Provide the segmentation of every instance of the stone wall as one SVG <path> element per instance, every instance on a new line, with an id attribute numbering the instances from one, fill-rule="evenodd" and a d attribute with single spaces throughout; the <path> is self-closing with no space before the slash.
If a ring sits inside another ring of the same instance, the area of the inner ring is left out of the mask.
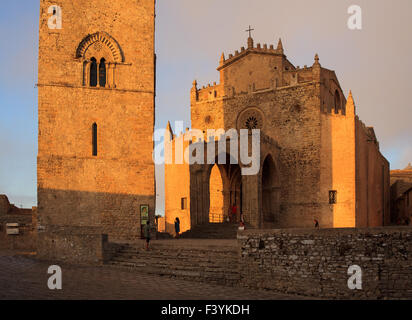
<path id="1" fill-rule="evenodd" d="M 357 227 L 375 227 L 390 224 L 390 189 L 389 163 L 382 155 L 379 150 L 379 143 L 376 138 L 374 131 L 372 127 L 366 127 L 357 116 L 355 121 L 356 135 L 356 213 L 357 211 L 356 224 Z"/>
<path id="2" fill-rule="evenodd" d="M 0 215 L 0 249 L 20 250 L 29 251 L 35 251 L 36 249 L 37 228 L 36 213 L 36 207 L 31 212 L 28 210 L 22 210 L 21 209 L 22 213 L 16 213 L 10 214 Z M 14 223 L 19 224 L 19 234 L 15 235 L 7 235 L 7 224 Z"/>
<path id="3" fill-rule="evenodd" d="M 356 226 L 356 190 L 355 185 L 356 170 L 355 129 L 355 112 L 352 97 L 348 98 L 347 104 L 343 111 L 340 107 L 335 113 L 329 91 L 335 92 L 337 86 L 334 81 L 328 81 L 329 87 L 324 87 L 322 91 L 324 91 L 323 95 L 326 102 L 322 104 L 325 112 L 321 112 L 321 125 L 322 133 L 321 137 L 322 147 L 322 151 L 320 155 L 321 170 L 320 175 L 320 197 L 318 201 L 322 204 L 324 214 L 318 219 L 322 227 L 326 227 L 343 228 Z M 337 191 L 336 204 L 329 204 L 329 191 Z"/>
<path id="4" fill-rule="evenodd" d="M 47 260 L 52 262 L 56 259 L 59 261 L 83 265 L 100 265 L 105 259 L 104 253 L 104 248 L 106 248 L 108 253 L 106 259 L 109 259 L 113 248 L 109 248 L 105 245 L 108 241 L 107 236 L 103 235 L 101 228 L 89 227 L 75 227 L 71 226 L 57 227 L 50 227 L 44 232 L 39 232 L 38 237 L 38 245 L 37 258 L 41 260 Z"/>
<path id="5" fill-rule="evenodd" d="M 4 216 L 5 215 L 10 211 L 10 204 L 8 199 L 6 195 L 0 195 L 0 216 Z"/>
<path id="6" fill-rule="evenodd" d="M 262 288 L 287 293 L 317 297 L 347 299 L 383 299 L 412 298 L 412 228 L 388 227 L 386 228 L 352 229 L 323 229 L 317 230 L 307 229 L 263 230 L 244 231 L 238 234 L 239 245 L 241 253 L 240 262 L 242 286 Z M 353 265 L 358 265 L 363 269 L 362 290 L 350 290 L 347 285 L 349 277 L 348 268 Z"/>

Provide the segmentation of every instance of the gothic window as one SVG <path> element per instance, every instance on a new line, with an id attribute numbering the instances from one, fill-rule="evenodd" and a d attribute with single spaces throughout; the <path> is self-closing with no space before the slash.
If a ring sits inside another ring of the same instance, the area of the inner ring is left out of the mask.
<path id="1" fill-rule="evenodd" d="M 100 61 L 99 68 L 99 83 L 100 87 L 105 87 L 106 85 L 106 62 L 104 58 L 103 57 Z"/>
<path id="2" fill-rule="evenodd" d="M 97 85 L 97 62 L 95 58 L 93 58 L 95 57 L 91 58 L 90 73 L 90 86 L 92 87 L 96 87 Z"/>
<path id="3" fill-rule="evenodd" d="M 341 105 L 339 91 L 337 90 L 335 91 L 334 104 L 335 114 L 338 114 L 339 113 L 339 109 L 341 109 Z"/>
<path id="4" fill-rule="evenodd" d="M 329 192 L 329 204 L 336 204 L 337 202 L 337 191 L 333 190 L 332 190 L 330 191 Z"/>
<path id="5" fill-rule="evenodd" d="M 93 156 L 97 156 L 97 125 L 95 122 L 92 126 L 92 152 Z"/>

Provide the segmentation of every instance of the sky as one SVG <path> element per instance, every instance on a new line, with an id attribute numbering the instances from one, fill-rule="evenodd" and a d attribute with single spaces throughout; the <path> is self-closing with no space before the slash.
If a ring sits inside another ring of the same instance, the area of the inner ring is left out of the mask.
<path id="1" fill-rule="evenodd" d="M 410 34 L 412 27 L 412 0 L 310 0 L 290 0 L 286 1 L 270 0 L 157 0 L 156 51 L 158 57 L 157 76 L 156 128 L 164 128 L 168 121 L 184 120 L 185 126 L 190 127 L 190 90 L 193 80 L 197 79 L 200 86 L 219 80 L 217 68 L 222 52 L 228 55 L 246 45 L 248 25 L 252 25 L 255 43 L 276 44 L 281 37 L 287 58 L 296 66 L 312 65 L 315 53 L 319 54 L 321 66 L 335 71 L 345 94 L 352 90 L 360 119 L 367 125 L 374 127 L 383 154 L 390 162 L 392 169 L 405 168 L 412 159 L 412 112 L 409 95 L 412 91 L 410 76 L 412 69 L 412 41 Z M 11 202 L 19 206 L 30 207 L 36 205 L 37 109 L 37 60 L 39 0 L 0 1 L 0 34 L 3 41 L 0 53 L 0 194 L 7 194 Z M 362 30 L 351 31 L 347 26 L 349 5 L 358 4 L 362 9 Z M 158 213 L 163 211 L 164 180 L 162 167 L 157 167 Z"/>

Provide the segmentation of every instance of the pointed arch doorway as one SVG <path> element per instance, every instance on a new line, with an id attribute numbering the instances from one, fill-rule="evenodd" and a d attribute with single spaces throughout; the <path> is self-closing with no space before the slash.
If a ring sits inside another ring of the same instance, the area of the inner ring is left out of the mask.
<path id="1" fill-rule="evenodd" d="M 279 175 L 274 161 L 270 153 L 265 159 L 263 163 L 262 170 L 262 215 L 263 225 L 271 225 L 275 226 L 279 223 L 280 215 L 279 217 L 280 207 L 280 190 Z"/>
<path id="2" fill-rule="evenodd" d="M 239 165 L 229 164 L 220 165 L 216 164 L 212 166 L 209 177 L 209 223 L 222 223 L 230 221 L 237 222 L 240 220 L 240 215 L 242 211 L 242 182 L 241 169 Z M 232 212 L 233 206 L 236 206 L 236 211 L 237 213 L 232 220 L 230 216 Z"/>

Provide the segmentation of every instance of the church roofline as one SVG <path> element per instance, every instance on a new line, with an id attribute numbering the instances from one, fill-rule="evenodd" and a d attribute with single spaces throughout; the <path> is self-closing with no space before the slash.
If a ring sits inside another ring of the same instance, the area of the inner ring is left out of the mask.
<path id="1" fill-rule="evenodd" d="M 285 58 L 286 60 L 286 56 L 283 52 L 283 47 L 275 49 L 274 45 L 270 45 L 269 49 L 266 43 L 265 45 L 264 43 L 263 48 L 259 42 L 256 47 L 253 46 L 248 48 L 242 47 L 240 52 L 235 50 L 235 54 L 230 54 L 228 59 L 225 59 L 224 54 L 223 54 L 221 58 L 219 67 L 216 69 L 219 71 L 225 68 L 235 62 L 252 53 L 259 54 L 264 54 L 276 56 L 281 56 Z"/>

